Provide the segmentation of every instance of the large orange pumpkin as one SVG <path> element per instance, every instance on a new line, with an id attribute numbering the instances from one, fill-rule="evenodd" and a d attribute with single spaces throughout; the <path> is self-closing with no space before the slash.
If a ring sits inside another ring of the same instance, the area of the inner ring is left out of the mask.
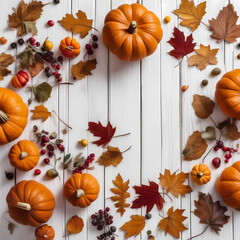
<path id="1" fill-rule="evenodd" d="M 24 180 L 24 181 L 19 182 L 16 186 L 12 187 L 7 196 L 6 199 L 8 206 L 10 216 L 16 221 L 21 224 L 26 225 L 30 225 L 36 227 L 40 226 L 43 223 L 47 222 L 52 215 L 53 211 L 55 207 L 55 201 L 54 197 L 52 193 L 48 188 L 41 184 L 33 180 L 28 181 Z"/>
<path id="2" fill-rule="evenodd" d="M 226 168 L 225 168 L 216 182 L 216 188 L 218 192 L 222 197 L 225 203 L 229 206 L 239 211 L 240 209 L 240 161 L 236 162 L 231 166 Z"/>
<path id="3" fill-rule="evenodd" d="M 235 70 L 228 72 L 224 74 L 220 81 L 217 83 L 216 88 L 215 96 L 219 106 L 221 109 L 223 113 L 232 118 L 235 118 L 240 119 L 240 69 L 235 69 Z"/>
<path id="4" fill-rule="evenodd" d="M 111 52 L 115 54 L 122 60 L 131 61 L 135 61 L 140 60 L 152 54 L 156 49 L 158 45 L 162 38 L 163 34 L 160 21 L 158 17 L 152 12 L 147 10 L 144 6 L 138 3 L 131 4 L 133 5 L 124 4 L 113 10 L 108 13 L 105 19 L 105 22 L 102 33 L 103 43 L 109 48 Z"/>
<path id="5" fill-rule="evenodd" d="M 88 206 L 97 199 L 99 192 L 100 188 L 97 179 L 90 174 L 86 173 L 82 174 L 78 173 L 76 173 L 68 179 L 64 186 L 64 194 L 67 200 L 74 206 L 78 206 L 82 208 L 84 208 Z"/>
<path id="6" fill-rule="evenodd" d="M 73 58 L 79 55 L 80 53 L 80 46 L 79 41 L 78 43 L 76 39 L 69 38 L 71 37 L 67 37 L 61 40 L 59 48 L 65 57 L 72 58 Z"/>
<path id="7" fill-rule="evenodd" d="M 16 144 L 12 146 L 8 155 L 11 165 L 19 170 L 26 171 L 28 171 L 34 168 L 37 164 L 39 160 L 39 151 L 36 145 L 32 142 L 28 140 L 21 140 Z"/>
<path id="8" fill-rule="evenodd" d="M 27 123 L 28 112 L 28 108 L 19 95 L 11 90 L 4 88 L 0 88 L 0 145 L 3 145 L 8 143 L 18 138 L 22 133 Z"/>
<path id="9" fill-rule="evenodd" d="M 46 224 L 43 225 L 35 230 L 35 232 L 36 240 L 53 240 L 55 236 L 55 230 L 50 226 Z"/>

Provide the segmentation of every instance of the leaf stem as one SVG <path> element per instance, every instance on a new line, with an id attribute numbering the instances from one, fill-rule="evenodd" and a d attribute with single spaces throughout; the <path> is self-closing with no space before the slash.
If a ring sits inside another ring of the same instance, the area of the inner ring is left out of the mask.
<path id="1" fill-rule="evenodd" d="M 217 129 L 218 127 L 216 123 L 211 116 L 211 114 L 209 117 L 214 124 Z"/>
<path id="2" fill-rule="evenodd" d="M 73 83 L 65 82 L 61 83 L 60 83 L 53 86 L 54 87 L 56 87 L 60 85 L 73 85 Z"/>
<path id="3" fill-rule="evenodd" d="M 187 239 L 188 240 L 190 240 L 194 238 L 198 237 L 203 234 L 204 234 L 207 229 L 208 229 L 209 225 L 207 225 L 207 226 L 201 233 Z"/>
<path id="4" fill-rule="evenodd" d="M 162 218 L 163 218 L 165 217 L 160 214 L 158 215 Z"/>
<path id="5" fill-rule="evenodd" d="M 206 154 L 202 160 L 202 163 L 204 163 L 204 161 L 209 154 L 215 146 L 215 143 Z"/>
<path id="6" fill-rule="evenodd" d="M 122 152 L 122 154 L 126 152 L 132 148 L 132 144 L 131 146 L 127 148 L 127 149 Z"/>
<path id="7" fill-rule="evenodd" d="M 125 136 L 132 134 L 130 133 L 131 132 L 119 135 L 113 136 L 113 138 L 115 138 Z"/>
<path id="8" fill-rule="evenodd" d="M 201 22 L 208 30 L 209 28 L 209 26 L 202 21 Z"/>
<path id="9" fill-rule="evenodd" d="M 55 110 L 52 110 L 52 111 L 56 116 L 60 122 L 61 122 L 67 127 L 71 129 L 73 128 L 70 126 L 62 120 L 60 118 L 57 114 Z"/>
<path id="10" fill-rule="evenodd" d="M 173 202 L 173 200 L 168 194 L 164 192 L 160 192 L 160 194 L 165 195 Z"/>

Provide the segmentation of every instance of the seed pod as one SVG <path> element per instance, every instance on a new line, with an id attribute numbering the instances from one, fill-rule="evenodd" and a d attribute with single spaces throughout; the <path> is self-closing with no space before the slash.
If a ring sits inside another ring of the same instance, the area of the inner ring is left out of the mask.
<path id="1" fill-rule="evenodd" d="M 203 86 L 207 86 L 208 84 L 208 80 L 204 79 L 204 81 L 203 79 L 201 83 L 202 85 Z"/>
<path id="2" fill-rule="evenodd" d="M 238 53 L 237 58 L 240 59 L 240 54 L 239 55 Z"/>
<path id="3" fill-rule="evenodd" d="M 216 76 L 220 74 L 221 73 L 221 69 L 219 68 L 214 68 L 211 72 L 212 77 L 213 76 Z"/>
<path id="4" fill-rule="evenodd" d="M 181 88 L 182 92 L 185 92 L 188 88 L 190 86 L 183 85 Z"/>
<path id="5" fill-rule="evenodd" d="M 54 169 L 49 169 L 46 173 L 46 175 L 50 178 L 54 178 L 58 176 L 60 174 Z"/>

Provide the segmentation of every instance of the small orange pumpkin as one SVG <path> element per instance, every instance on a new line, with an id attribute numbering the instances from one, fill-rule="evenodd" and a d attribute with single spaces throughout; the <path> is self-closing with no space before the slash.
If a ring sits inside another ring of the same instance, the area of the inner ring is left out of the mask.
<path id="1" fill-rule="evenodd" d="M 46 224 L 45 224 L 41 226 L 35 230 L 35 232 L 36 240 L 53 240 L 55 236 L 55 231 L 52 226 L 50 226 Z"/>
<path id="2" fill-rule="evenodd" d="M 7 203 L 8 205 L 9 215 L 17 222 L 24 225 L 29 225 L 35 227 L 37 227 L 44 223 L 48 221 L 52 215 L 53 211 L 55 207 L 55 201 L 54 197 L 52 193 L 48 188 L 41 184 L 33 180 L 27 181 L 25 180 L 20 182 L 16 185 L 11 188 L 6 198 Z"/>
<path id="3" fill-rule="evenodd" d="M 198 185 L 202 185 L 205 184 L 210 181 L 211 177 L 211 172 L 207 165 L 205 164 L 200 163 L 199 165 L 195 165 L 192 169 L 191 173 L 192 181 L 198 184 Z"/>
<path id="4" fill-rule="evenodd" d="M 73 58 L 79 55 L 80 53 L 80 46 L 79 41 L 78 43 L 76 39 L 69 38 L 71 37 L 67 37 L 61 40 L 59 48 L 65 57 L 69 58 Z"/>
<path id="5" fill-rule="evenodd" d="M 232 166 L 225 168 L 216 182 L 216 189 L 223 199 L 226 204 L 231 207 L 239 211 L 240 211 L 240 161 L 236 161 Z"/>
<path id="6" fill-rule="evenodd" d="M 16 74 L 18 75 L 13 76 L 11 80 L 11 82 L 13 86 L 13 87 L 17 88 L 21 88 L 25 86 L 29 80 L 29 76 L 27 72 L 23 71 L 20 71 Z"/>
<path id="7" fill-rule="evenodd" d="M 39 151 L 37 147 L 33 142 L 26 140 L 21 140 L 16 144 L 12 146 L 8 155 L 10 162 L 11 165 L 19 170 L 26 171 L 28 171 L 34 168 L 37 164 L 39 160 Z"/>
<path id="8" fill-rule="evenodd" d="M 105 21 L 102 33 L 103 42 L 110 50 L 115 55 L 122 60 L 129 61 L 135 61 L 140 60 L 152 54 L 156 49 L 158 45 L 162 38 L 163 34 L 160 21 L 158 17 L 152 12 L 147 10 L 144 6 L 139 3 L 135 3 L 131 5 L 125 4 L 120 6 L 116 9 L 110 11 L 105 18 Z"/>
<path id="9" fill-rule="evenodd" d="M 76 173 L 68 179 L 64 186 L 64 194 L 67 200 L 74 206 L 78 206 L 82 208 L 88 207 L 89 205 L 97 199 L 99 193 L 100 187 L 98 182 L 97 179 L 90 174 L 86 173 L 82 174 L 78 173 Z"/>

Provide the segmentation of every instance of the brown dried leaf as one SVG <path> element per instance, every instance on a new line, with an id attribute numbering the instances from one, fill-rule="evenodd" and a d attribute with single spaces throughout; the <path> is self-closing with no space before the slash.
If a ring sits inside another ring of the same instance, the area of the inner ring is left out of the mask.
<path id="1" fill-rule="evenodd" d="M 196 131 L 190 136 L 189 137 L 185 146 L 185 148 L 182 153 L 184 156 L 184 160 L 194 160 L 198 159 L 203 155 L 206 150 L 208 146 L 206 142 L 201 136 L 201 132 L 197 131 Z"/>
<path id="2" fill-rule="evenodd" d="M 218 127 L 220 130 L 222 134 L 222 136 L 227 138 L 233 141 L 238 140 L 240 137 L 240 132 L 239 132 L 237 127 L 236 125 L 236 121 L 233 121 L 233 123 L 230 122 L 230 119 L 228 119 L 218 125 Z"/>
<path id="3" fill-rule="evenodd" d="M 11 55 L 7 54 L 6 55 L 3 51 L 3 53 L 1 53 L 0 58 L 0 80 L 3 80 L 4 78 L 4 76 L 6 76 L 10 73 L 12 72 L 8 69 L 7 68 L 8 66 L 14 62 L 14 58 Z"/>
<path id="4" fill-rule="evenodd" d="M 83 219 L 79 217 L 76 215 L 74 216 L 72 216 L 68 221 L 66 227 L 68 232 L 72 234 L 76 234 L 81 232 L 84 226 L 84 224 Z"/>
<path id="5" fill-rule="evenodd" d="M 40 106 L 35 106 L 35 109 L 30 111 L 33 112 L 32 118 L 35 119 L 42 119 L 42 122 L 46 121 L 48 118 L 49 117 L 51 116 L 51 112 L 49 112 L 47 108 L 43 105 L 38 105 Z"/>
<path id="6" fill-rule="evenodd" d="M 44 68 L 44 63 L 40 60 L 36 60 L 36 62 L 32 65 L 30 65 L 27 67 L 29 72 L 30 72 L 31 76 L 34 77 L 38 75 Z"/>
<path id="7" fill-rule="evenodd" d="M 74 65 L 73 65 L 71 70 L 72 74 L 75 79 L 80 80 L 86 77 L 87 76 L 92 75 L 92 72 L 90 72 L 96 68 L 97 61 L 95 60 L 97 59 L 93 59 L 93 60 L 84 61 L 80 61 L 80 62 Z"/>

